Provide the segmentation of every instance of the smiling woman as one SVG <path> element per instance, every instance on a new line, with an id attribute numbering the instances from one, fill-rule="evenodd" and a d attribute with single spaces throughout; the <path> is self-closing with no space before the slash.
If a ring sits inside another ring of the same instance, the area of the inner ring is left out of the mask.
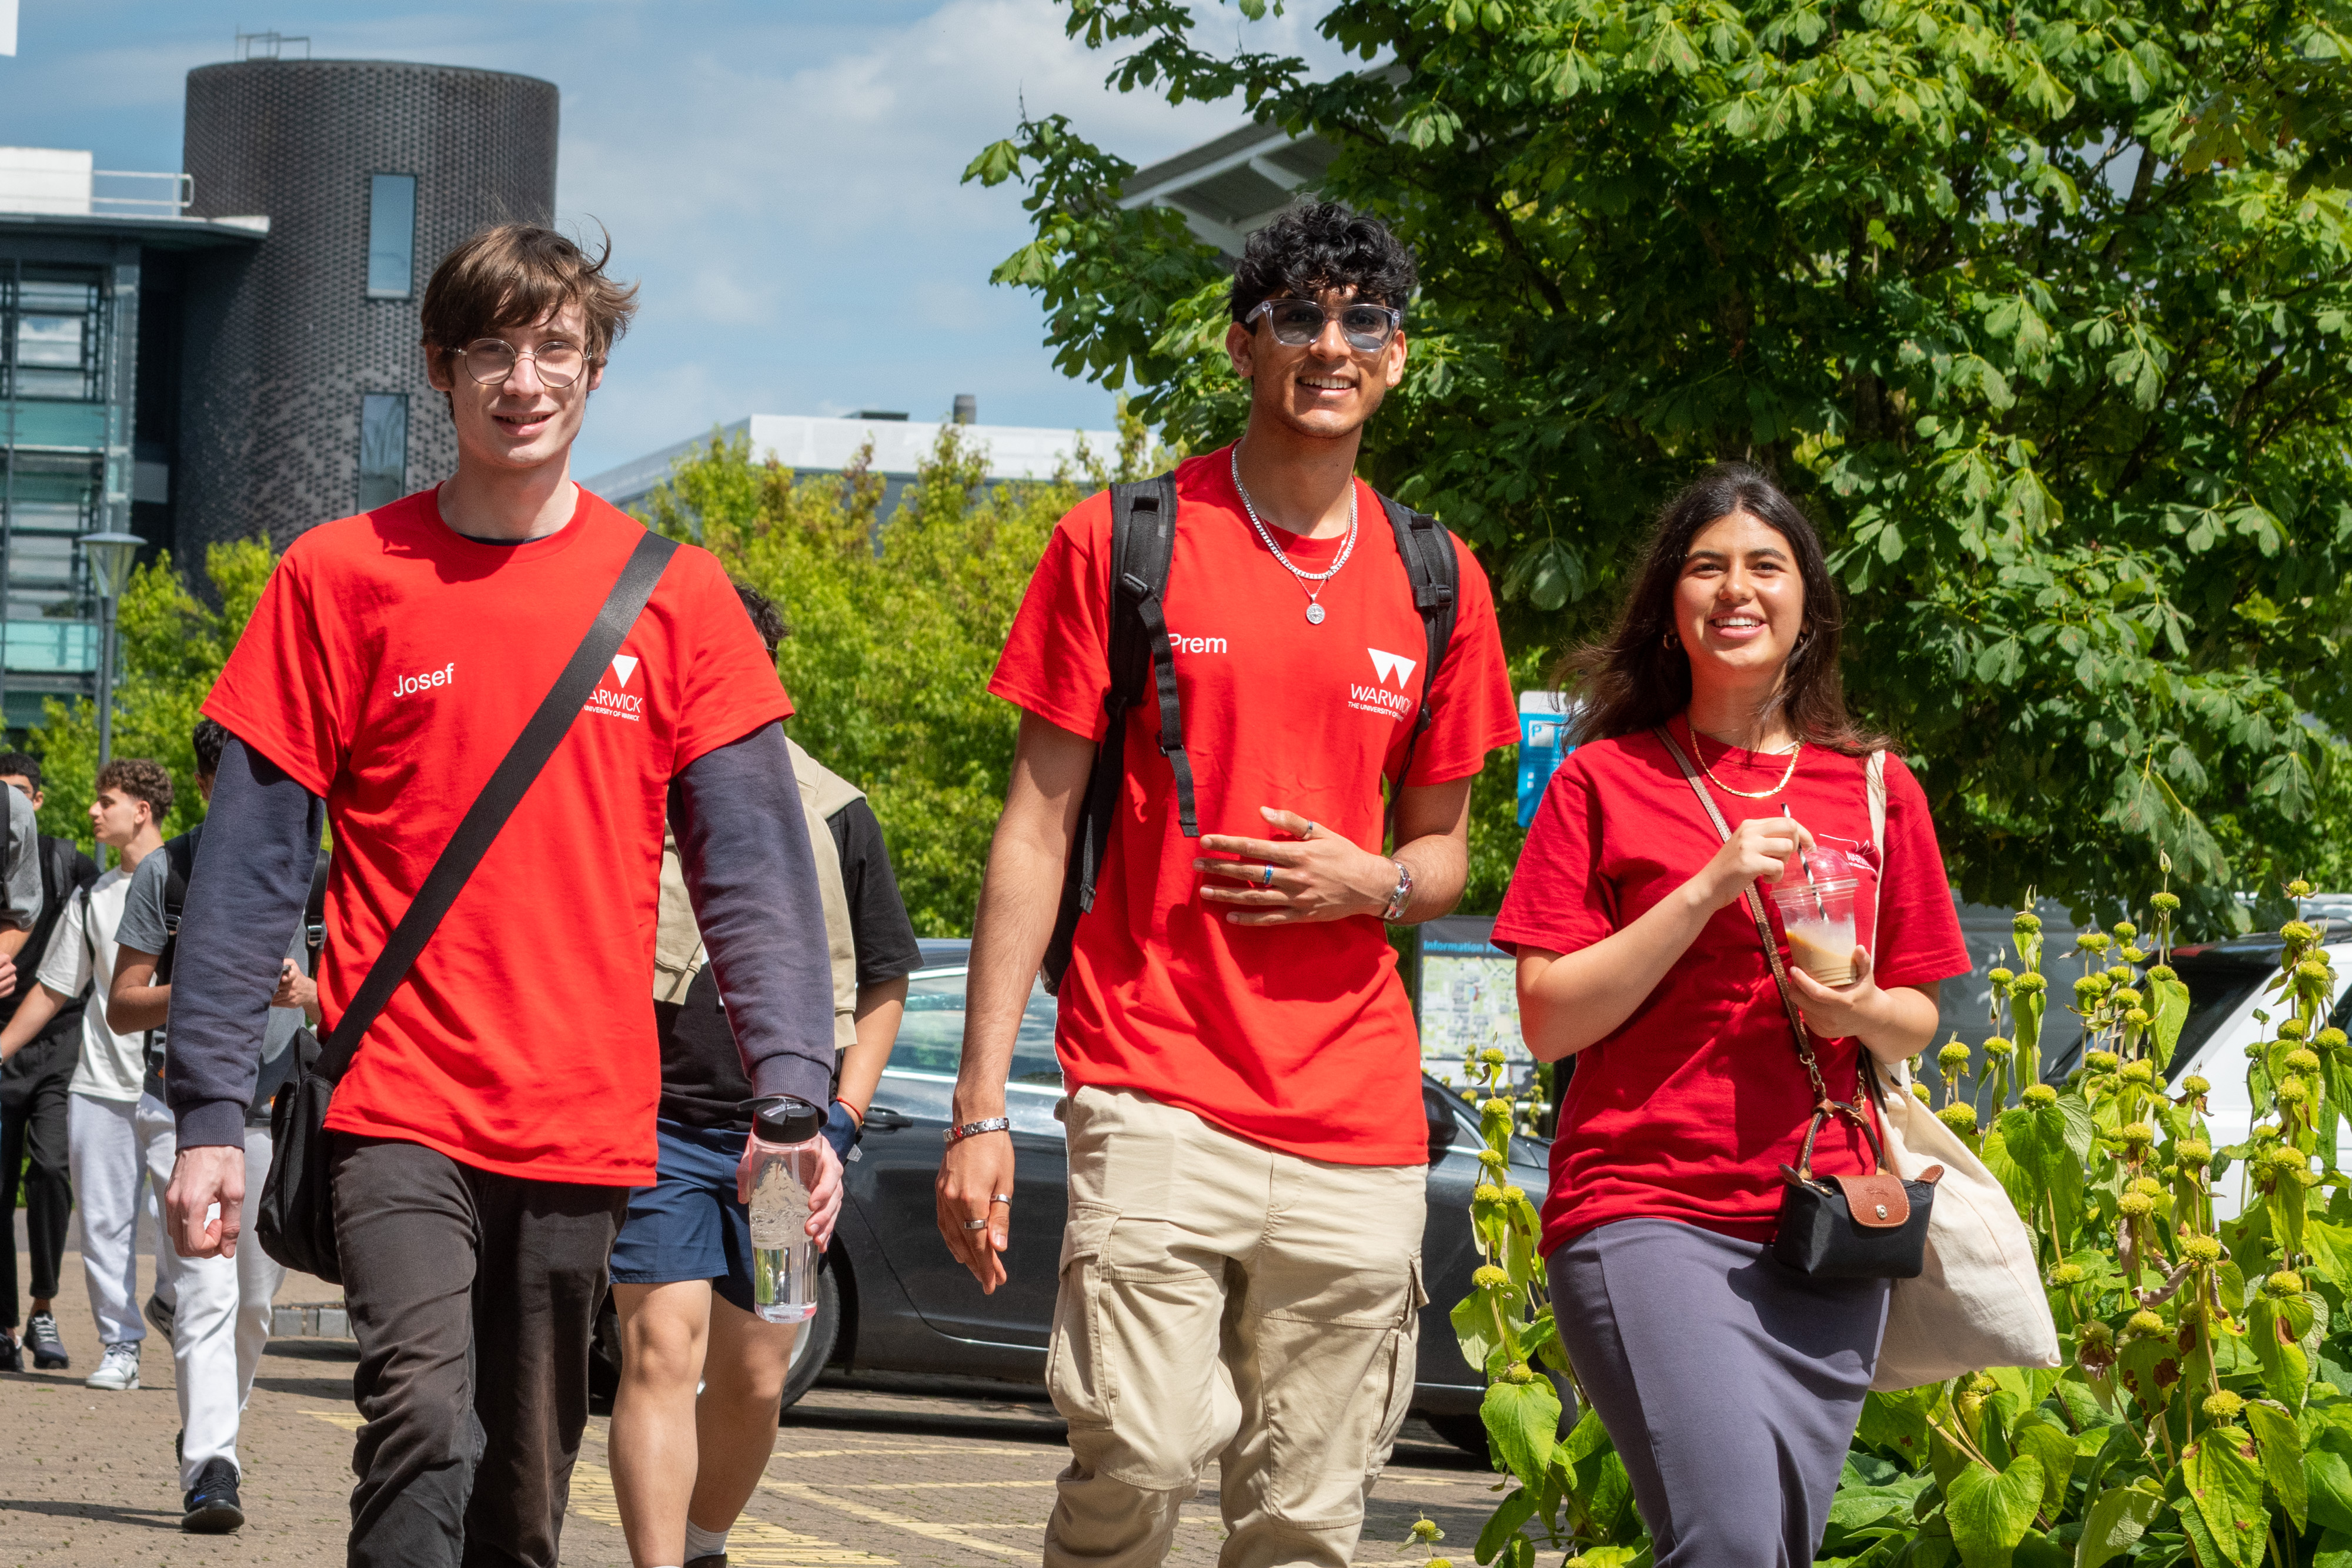
<path id="1" fill-rule="evenodd" d="M 1570 661 L 1584 703 L 1577 747 L 1549 786 L 1492 937 L 1517 954 L 1523 1030 L 1539 1060 L 1579 1055 L 1562 1108 L 1542 1241 L 1560 1343 L 1625 1464 L 1660 1566 L 1812 1561 L 1877 1354 L 1888 1298 L 1887 1278 L 1834 1278 L 1783 1264 L 1774 1248 L 1786 1172 L 1852 1180 L 1881 1170 L 1865 1064 L 1916 1054 L 1936 1027 L 1938 981 L 1969 969 L 1923 793 L 1906 768 L 1845 714 L 1837 664 L 1840 610 L 1815 532 L 1802 513 L 1759 470 L 1730 464 L 1711 470 L 1666 507 L 1611 638 Z M 1821 965 L 1832 986 L 1798 968 L 1756 896 L 1759 882 L 1850 898 L 1861 945 Z M 1853 1103 L 1844 1117 L 1815 1113 L 1830 1099 Z M 1780 989 L 1784 967 L 1800 1029 Z"/>

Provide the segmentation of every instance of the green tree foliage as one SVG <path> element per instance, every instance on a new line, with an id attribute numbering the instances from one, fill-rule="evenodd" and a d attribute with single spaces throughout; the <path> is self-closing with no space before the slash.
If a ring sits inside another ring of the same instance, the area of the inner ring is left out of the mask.
<path id="1" fill-rule="evenodd" d="M 212 545 L 205 553 L 205 570 L 220 605 L 215 609 L 193 595 L 167 551 L 134 572 L 120 604 L 118 675 L 112 745 L 115 757 L 151 758 L 166 766 L 174 782 L 174 803 L 161 831 L 169 838 L 202 820 L 205 807 L 195 789 L 192 732 L 201 706 L 246 625 L 278 557 L 264 540 Z M 94 792 L 98 752 L 97 707 L 88 698 L 68 703 L 53 698 L 44 704 L 44 721 L 29 732 L 27 747 L 43 759 L 45 803 L 39 818 L 42 832 L 90 844 L 87 811 Z"/>
<path id="2" fill-rule="evenodd" d="M 1513 651 L 1560 650 L 1604 617 L 1654 508 L 1706 462 L 1747 457 L 1770 467 L 1821 522 L 1850 597 L 1848 681 L 1861 711 L 1898 736 L 1927 788 L 1954 876 L 1972 900 L 2016 900 L 2029 884 L 2110 908 L 2169 852 L 2209 915 L 2241 919 L 2225 892 L 2262 881 L 2262 845 L 2289 841 L 2329 793 L 2334 749 L 2300 719 L 2352 733 L 2352 691 L 2341 676 L 2352 488 L 2340 434 L 2347 402 L 2344 43 L 2336 14 L 2310 0 L 2202 9 L 2141 0 L 2060 0 L 2055 5 L 1917 0 L 1339 0 L 1318 26 L 1375 68 L 1318 81 L 1297 58 L 1226 50 L 1231 27 L 1176 0 L 1067 0 L 1070 34 L 1118 56 L 1113 80 L 1175 100 L 1226 99 L 1338 150 L 1319 190 L 1388 218 L 1416 248 L 1423 274 L 1408 379 L 1370 430 L 1366 467 L 1382 486 L 1433 510 L 1497 565 Z M 1223 268 L 1173 214 L 1110 200 L 1133 168 L 1054 116 L 982 152 L 967 177 L 1024 183 L 1035 235 L 995 276 L 1041 294 L 1060 367 L 1135 392 L 1138 412 L 1194 451 L 1236 433 L 1245 403 L 1222 356 Z"/>
<path id="3" fill-rule="evenodd" d="M 796 711 L 788 728 L 810 754 L 865 790 L 887 839 L 900 889 L 919 933 L 939 936 L 968 935 L 991 837 L 1009 779 L 1019 715 L 985 687 L 1027 582 L 1058 517 L 1108 479 L 1147 471 L 1142 426 L 1128 418 L 1120 453 L 1082 457 L 1080 470 L 1046 482 L 985 486 L 985 453 L 949 425 L 892 517 L 878 517 L 884 484 L 861 462 L 843 476 L 798 478 L 777 464 L 753 461 L 747 438 L 719 438 L 679 467 L 645 511 L 652 527 L 712 549 L 732 575 L 774 599 L 791 627 L 779 664 Z"/>

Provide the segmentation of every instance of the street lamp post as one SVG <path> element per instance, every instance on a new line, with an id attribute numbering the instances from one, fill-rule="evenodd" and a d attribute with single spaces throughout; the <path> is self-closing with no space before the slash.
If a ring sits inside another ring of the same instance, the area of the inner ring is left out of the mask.
<path id="1" fill-rule="evenodd" d="M 115 634 L 119 602 L 143 539 L 128 532 L 104 531 L 80 536 L 79 542 L 85 552 L 100 598 L 99 701 L 99 767 L 102 769 L 110 759 L 112 694 L 115 677 Z"/>

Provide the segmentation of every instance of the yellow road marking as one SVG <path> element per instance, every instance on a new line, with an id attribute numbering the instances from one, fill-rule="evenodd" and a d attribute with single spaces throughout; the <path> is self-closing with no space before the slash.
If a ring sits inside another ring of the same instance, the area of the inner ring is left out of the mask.
<path id="1" fill-rule="evenodd" d="M 841 1548 L 836 1542 L 793 1531 L 761 1520 L 742 1515 L 730 1530 L 727 1550 L 729 1563 L 749 1568 L 800 1568 L 803 1565 L 862 1565 L 866 1568 L 895 1568 L 896 1560 L 868 1552 Z M 599 1522 L 619 1528 L 621 1518 L 610 1474 L 605 1468 L 583 1459 L 575 1464 L 571 1487 L 570 1511 Z"/>
<path id="2" fill-rule="evenodd" d="M 1004 1488 L 1045 1488 L 1056 1486 L 1056 1481 L 1049 1480 L 996 1480 L 950 1482 L 847 1483 L 824 1482 L 825 1489 L 835 1490 L 886 1490 L 996 1489 Z"/>
<path id="3" fill-rule="evenodd" d="M 761 1488 L 793 1500 L 835 1509 L 867 1521 L 886 1525 L 924 1538 L 1007 1557 L 1033 1558 L 1038 1550 L 1034 1546 L 1010 1547 L 971 1534 L 967 1527 L 920 1521 L 855 1500 L 830 1496 L 816 1487 L 762 1477 Z"/>
<path id="4" fill-rule="evenodd" d="M 365 1418 L 355 1411 L 344 1411 L 306 1409 L 301 1413 L 356 1434 L 365 1424 Z"/>
<path id="5" fill-rule="evenodd" d="M 1033 1452 L 1040 1451 L 1034 1445 L 994 1443 L 976 1440 L 955 1445 L 859 1448 L 809 1450 L 777 1450 L 771 1457 L 776 1459 L 819 1458 L 839 1457 L 893 1457 L 906 1455 Z"/>

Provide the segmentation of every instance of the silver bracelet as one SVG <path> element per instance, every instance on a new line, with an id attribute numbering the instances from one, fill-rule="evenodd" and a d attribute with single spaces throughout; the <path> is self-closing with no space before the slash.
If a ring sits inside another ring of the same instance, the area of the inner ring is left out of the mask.
<path id="1" fill-rule="evenodd" d="M 996 1116 L 950 1126 L 943 1134 L 944 1143 L 950 1146 L 972 1136 L 993 1132 L 1009 1132 L 1012 1124 L 1008 1116 Z"/>
<path id="2" fill-rule="evenodd" d="M 1400 859 L 1394 861 L 1398 873 L 1398 879 L 1390 901 L 1382 915 L 1383 921 L 1389 923 L 1399 922 L 1409 904 L 1413 889 L 1412 874 L 1408 865 Z"/>

